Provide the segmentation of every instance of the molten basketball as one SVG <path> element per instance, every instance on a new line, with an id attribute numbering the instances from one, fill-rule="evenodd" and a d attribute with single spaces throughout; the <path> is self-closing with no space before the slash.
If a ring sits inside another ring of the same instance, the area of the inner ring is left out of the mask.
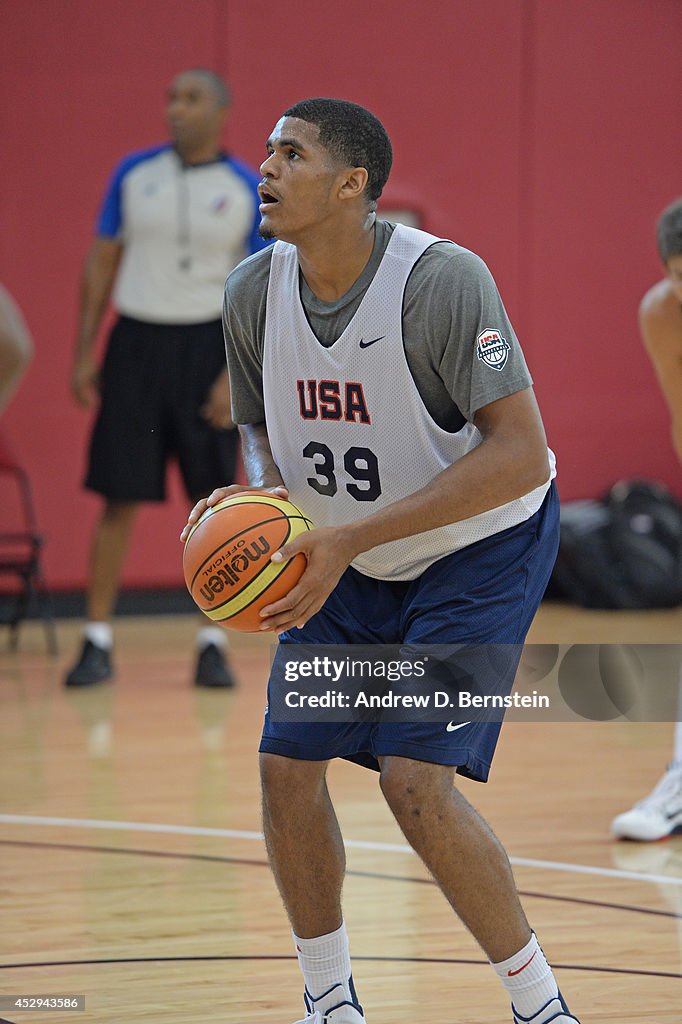
<path id="1" fill-rule="evenodd" d="M 207 510 L 192 528 L 184 546 L 183 567 L 186 584 L 195 603 L 212 621 L 227 628 L 248 632 L 259 631 L 261 620 L 259 614 L 261 608 L 278 600 L 287 594 L 297 582 L 305 569 L 305 557 L 301 554 L 286 562 L 278 564 L 270 561 L 273 553 L 295 537 L 312 529 L 312 523 L 294 504 L 270 494 L 244 493 L 225 499 Z"/>

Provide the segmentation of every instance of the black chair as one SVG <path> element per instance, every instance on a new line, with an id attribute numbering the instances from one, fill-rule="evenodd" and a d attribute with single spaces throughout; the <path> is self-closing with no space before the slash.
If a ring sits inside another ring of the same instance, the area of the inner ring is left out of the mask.
<path id="1" fill-rule="evenodd" d="M 20 624 L 27 616 L 33 603 L 38 606 L 45 626 L 48 650 L 52 654 L 57 654 L 58 648 L 52 600 L 44 579 L 41 562 L 43 539 L 38 530 L 30 480 L 26 471 L 19 461 L 6 438 L 0 433 L 0 577 L 11 577 L 17 585 L 11 589 L 0 588 L 1 611 L 0 622 L 10 626 L 10 649 L 16 651 Z"/>

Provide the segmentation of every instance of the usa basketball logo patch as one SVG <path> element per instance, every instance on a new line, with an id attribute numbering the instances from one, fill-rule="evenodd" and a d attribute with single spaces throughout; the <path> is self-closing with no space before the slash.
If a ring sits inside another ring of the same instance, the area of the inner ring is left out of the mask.
<path id="1" fill-rule="evenodd" d="M 477 357 L 488 366 L 501 372 L 507 362 L 510 346 L 496 329 L 486 329 L 477 338 Z"/>

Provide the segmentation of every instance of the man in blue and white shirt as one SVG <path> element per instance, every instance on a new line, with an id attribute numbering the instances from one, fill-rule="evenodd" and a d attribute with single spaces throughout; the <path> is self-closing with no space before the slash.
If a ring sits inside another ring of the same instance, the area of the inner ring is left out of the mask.
<path id="1" fill-rule="evenodd" d="M 123 564 L 140 501 L 163 501 L 167 459 L 176 457 L 188 497 L 192 502 L 221 482 L 234 476 L 238 437 L 232 421 L 221 322 L 222 293 L 226 276 L 244 257 L 261 249 L 256 173 L 221 150 L 221 134 L 230 103 L 226 84 L 212 71 L 194 68 L 178 75 L 169 88 L 166 111 L 170 142 L 126 156 L 114 170 L 103 202 L 94 240 L 85 261 L 72 383 L 74 398 L 84 409 L 100 404 L 92 435 L 85 486 L 104 496 L 104 507 L 93 537 L 83 647 L 79 660 L 66 677 L 67 686 L 90 685 L 112 677 L 112 618 Z M 201 630 L 195 682 L 199 685 L 230 686 L 233 680 L 224 656 L 224 631 L 214 627 Z M 118 315 L 100 368 L 93 355 L 99 328 L 110 299 Z"/>

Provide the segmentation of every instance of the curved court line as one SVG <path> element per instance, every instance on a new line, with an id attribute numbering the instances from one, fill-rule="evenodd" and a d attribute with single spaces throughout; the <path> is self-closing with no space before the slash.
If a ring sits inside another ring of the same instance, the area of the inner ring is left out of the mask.
<path id="1" fill-rule="evenodd" d="M 167 851 L 133 848 L 4 839 L 0 838 L 0 846 L 17 846 L 23 848 L 31 848 L 94 853 L 206 862 L 210 863 L 269 868 L 269 861 L 237 857 L 194 853 L 183 851 Z M 521 897 L 583 905 L 602 909 L 617 910 L 633 913 L 682 920 L 682 913 L 632 905 L 571 896 L 563 896 L 518 889 Z M 373 871 L 365 871 L 357 869 L 347 869 L 346 877 L 366 878 L 425 885 L 436 887 L 438 883 L 432 878 L 415 877 L 407 875 L 396 875 Z"/>
<path id="2" fill-rule="evenodd" d="M 18 963 L 14 964 L 0 963 L 0 970 L 42 968 L 112 965 L 120 964 L 197 962 L 232 962 L 297 961 L 297 956 L 290 954 L 251 955 L 247 954 L 225 955 L 213 955 L 129 957 Z M 402 956 L 370 956 L 354 955 L 352 960 L 366 962 L 483 966 L 490 967 L 487 959 L 478 960 L 458 958 L 416 957 Z M 682 973 L 639 969 L 594 966 L 575 964 L 551 963 L 554 970 L 576 971 L 633 976 L 642 976 L 659 978 L 682 979 Z"/>
<path id="3" fill-rule="evenodd" d="M 0 824 L 51 827 L 83 828 L 153 833 L 177 834 L 237 839 L 262 842 L 264 838 L 262 832 L 140 822 L 125 822 L 94 819 L 78 819 L 43 816 L 0 814 Z M 516 866 L 541 868 L 541 869 L 631 880 L 653 882 L 660 885 L 682 886 L 682 877 L 674 877 L 616 869 L 527 858 L 509 857 L 511 863 Z M 410 845 L 345 839 L 343 844 L 349 849 L 361 849 L 386 853 L 415 854 Z"/>

